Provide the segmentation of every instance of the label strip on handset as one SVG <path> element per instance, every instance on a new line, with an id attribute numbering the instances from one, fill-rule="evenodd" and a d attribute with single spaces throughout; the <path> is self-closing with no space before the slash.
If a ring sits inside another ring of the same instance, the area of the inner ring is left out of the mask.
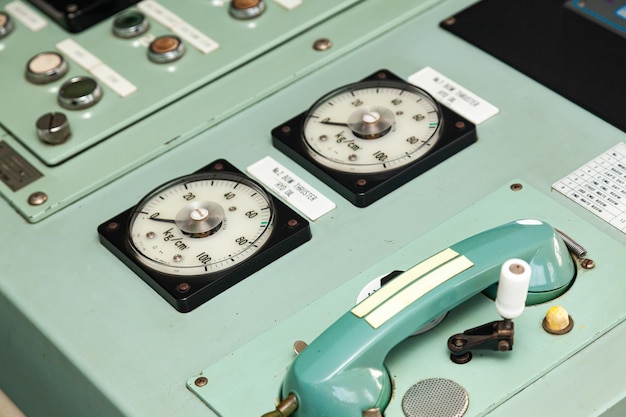
<path id="1" fill-rule="evenodd" d="M 466 256 L 461 256 L 453 250 L 448 248 L 415 266 L 393 280 L 352 309 L 352 313 L 359 318 L 364 318 L 374 328 L 378 328 L 388 321 L 405 308 L 430 291 L 467 269 L 474 265 Z"/>

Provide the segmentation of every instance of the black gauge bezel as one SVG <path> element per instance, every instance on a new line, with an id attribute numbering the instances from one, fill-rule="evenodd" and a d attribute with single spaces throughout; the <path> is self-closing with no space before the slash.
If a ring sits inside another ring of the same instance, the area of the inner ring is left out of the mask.
<path id="1" fill-rule="evenodd" d="M 99 225 L 98 230 L 100 242 L 177 310 L 184 313 L 191 311 L 311 239 L 311 233 L 308 221 L 264 189 L 261 185 L 247 176 L 224 159 L 219 159 L 194 172 L 190 176 L 201 173 L 221 173 L 243 177 L 264 191 L 271 201 L 274 209 L 273 229 L 270 236 L 261 249 L 247 259 L 230 268 L 211 273 L 196 275 L 172 275 L 155 270 L 139 259 L 130 241 L 129 228 L 138 205 L 130 208 Z M 163 184 L 146 195 L 150 195 L 167 184 Z M 180 181 L 182 177 L 172 181 Z"/>
<path id="2" fill-rule="evenodd" d="M 441 111 L 441 136 L 430 151 L 411 163 L 389 171 L 373 173 L 350 173 L 333 169 L 319 163 L 311 156 L 303 137 L 303 126 L 308 114 L 317 104 L 320 100 L 316 100 L 315 104 L 308 110 L 281 124 L 271 131 L 273 145 L 292 159 L 301 165 L 357 207 L 366 207 L 453 155 L 477 141 L 476 126 L 468 120 L 444 106 L 439 106 Z M 411 89 L 416 88 L 388 70 L 379 70 L 357 83 L 348 85 L 354 87 L 363 82 L 379 81 L 383 87 L 390 81 L 404 84 Z M 343 86 L 333 91 L 340 91 L 347 86 Z"/>

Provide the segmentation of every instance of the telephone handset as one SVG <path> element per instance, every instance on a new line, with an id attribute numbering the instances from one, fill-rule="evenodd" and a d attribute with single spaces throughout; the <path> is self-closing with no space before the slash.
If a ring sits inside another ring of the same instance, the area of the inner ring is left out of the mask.
<path id="1" fill-rule="evenodd" d="M 291 415 L 298 417 L 346 417 L 381 416 L 391 398 L 392 383 L 383 361 L 390 350 L 417 330 L 473 296 L 498 282 L 501 265 L 510 258 L 518 258 L 528 263 L 532 269 L 528 301 L 533 293 L 541 294 L 550 293 L 557 295 L 567 290 L 573 281 L 576 269 L 573 261 L 562 239 L 550 225 L 537 220 L 519 220 L 483 232 L 463 240 L 421 262 L 397 277 L 343 315 L 297 356 L 288 371 L 281 388 L 283 402 L 275 410 L 265 416 L 284 417 Z"/>

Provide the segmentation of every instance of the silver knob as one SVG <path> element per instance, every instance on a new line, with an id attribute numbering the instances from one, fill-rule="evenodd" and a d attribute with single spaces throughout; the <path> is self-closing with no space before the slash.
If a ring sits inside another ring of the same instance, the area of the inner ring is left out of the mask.
<path id="1" fill-rule="evenodd" d="M 69 137 L 71 133 L 70 127 L 67 118 L 63 113 L 51 112 L 52 113 L 47 113 L 41 116 L 36 122 L 37 135 L 39 139 L 48 144 L 57 145 L 65 142 Z"/>

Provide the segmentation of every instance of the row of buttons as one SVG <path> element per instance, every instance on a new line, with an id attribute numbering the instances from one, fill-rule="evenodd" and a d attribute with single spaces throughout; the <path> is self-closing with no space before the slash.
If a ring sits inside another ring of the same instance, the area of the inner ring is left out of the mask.
<path id="1" fill-rule="evenodd" d="M 128 38 L 137 36 L 145 32 L 149 27 L 149 23 L 143 14 L 139 12 L 132 11 L 127 13 L 123 13 L 114 20 L 113 27 L 113 33 L 117 36 L 124 38 Z M 264 0 L 231 0 L 229 7 L 229 14 L 236 19 L 246 20 L 260 16 L 265 11 L 266 7 Z M 0 40 L 9 34 L 13 29 L 13 23 L 9 14 L 0 10 Z"/>
<path id="2" fill-rule="evenodd" d="M 70 79 L 62 84 L 58 92 L 57 101 L 61 107 L 70 110 L 79 110 L 88 108 L 96 104 L 102 98 L 102 90 L 96 79 L 86 76 L 78 76 Z M 55 52 L 42 52 L 31 58 L 26 65 L 25 78 L 30 82 L 37 85 L 47 84 L 60 79 L 67 74 L 69 67 L 68 63 L 62 54 Z M 50 112 L 39 117 L 35 124 L 38 138 L 47 144 L 56 145 L 66 142 L 72 133 L 66 115 L 60 112 Z M 172 62 L 182 57 L 185 52 L 185 47 L 182 41 L 178 36 L 170 35 L 163 35 L 152 40 L 147 49 L 147 55 L 149 60 L 156 63 L 165 63 Z M 151 26 L 145 14 L 138 10 L 129 10 L 118 15 L 113 22 L 112 31 L 115 36 L 124 39 L 135 38 L 147 32 Z M 265 11 L 265 3 L 261 0 L 234 0 L 230 3 L 229 14 L 233 17 L 239 19 L 249 19 L 259 16 Z M 9 13 L 0 12 L 0 39 L 10 34 L 13 29 L 13 23 Z"/>

